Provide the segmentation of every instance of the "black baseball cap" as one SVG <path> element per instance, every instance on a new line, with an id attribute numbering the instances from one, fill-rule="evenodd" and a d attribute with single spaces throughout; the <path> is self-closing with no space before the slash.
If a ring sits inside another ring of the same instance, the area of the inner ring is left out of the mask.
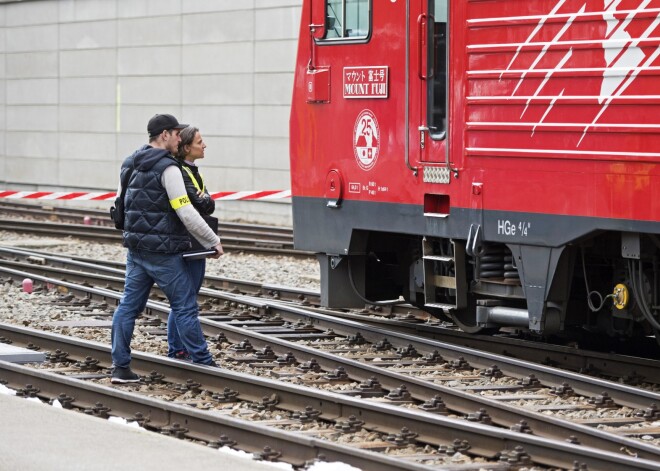
<path id="1" fill-rule="evenodd" d="M 189 126 L 188 124 L 180 124 L 176 118 L 170 114 L 156 114 L 149 120 L 147 128 L 149 137 L 153 137 L 157 136 L 166 130 L 183 129 Z"/>

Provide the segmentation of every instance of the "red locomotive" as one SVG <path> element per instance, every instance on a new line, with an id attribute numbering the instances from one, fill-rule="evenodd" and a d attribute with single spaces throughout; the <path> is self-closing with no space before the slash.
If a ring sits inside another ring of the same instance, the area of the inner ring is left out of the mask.
<path id="1" fill-rule="evenodd" d="M 660 0 L 304 0 L 290 126 L 290 145 L 295 243 L 298 248 L 319 253 L 323 304 L 330 307 L 355 307 L 387 300 L 405 300 L 440 317 L 449 316 L 463 329 L 472 333 L 511 325 L 544 335 L 576 327 L 622 337 L 659 334 L 660 321 Z"/>

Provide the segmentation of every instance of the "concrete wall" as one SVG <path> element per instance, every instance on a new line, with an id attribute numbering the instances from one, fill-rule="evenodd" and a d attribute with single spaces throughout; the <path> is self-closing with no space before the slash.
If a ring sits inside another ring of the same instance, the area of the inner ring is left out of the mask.
<path id="1" fill-rule="evenodd" d="M 147 141 L 146 122 L 156 113 L 172 113 L 181 121 L 199 126 L 207 145 L 206 157 L 200 164 L 210 191 L 290 189 L 288 154 L 288 120 L 301 0 L 41 0 L 0 4 L 0 189 L 113 191 L 117 185 L 119 165 L 125 156 Z M 290 203 L 220 202 L 220 217 L 290 225 Z"/>

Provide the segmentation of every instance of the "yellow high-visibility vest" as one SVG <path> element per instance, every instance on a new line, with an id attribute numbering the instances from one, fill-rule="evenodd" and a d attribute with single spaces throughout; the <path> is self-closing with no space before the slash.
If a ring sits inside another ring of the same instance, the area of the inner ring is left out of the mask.
<path id="1" fill-rule="evenodd" d="M 195 187 L 198 191 L 204 192 L 205 188 L 204 183 L 203 176 L 200 171 L 199 176 L 202 182 L 201 189 L 199 184 L 194 176 L 192 172 L 187 166 L 183 165 L 182 168 L 187 172 L 191 179 Z"/>

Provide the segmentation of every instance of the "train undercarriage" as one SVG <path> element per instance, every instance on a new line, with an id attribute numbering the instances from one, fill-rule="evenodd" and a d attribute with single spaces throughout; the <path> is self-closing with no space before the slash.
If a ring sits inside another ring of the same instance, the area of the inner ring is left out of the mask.
<path id="1" fill-rule="evenodd" d="M 323 301 L 328 307 L 356 307 L 368 304 L 408 302 L 442 319 L 450 320 L 468 333 L 491 333 L 505 327 L 519 328 L 543 336 L 576 329 L 614 338 L 628 339 L 660 334 L 660 277 L 659 270 L 660 240 L 656 235 L 618 232 L 602 232 L 560 247 L 543 247 L 484 242 L 477 247 L 469 241 L 354 230 L 348 255 L 336 256 L 320 255 Z"/>

